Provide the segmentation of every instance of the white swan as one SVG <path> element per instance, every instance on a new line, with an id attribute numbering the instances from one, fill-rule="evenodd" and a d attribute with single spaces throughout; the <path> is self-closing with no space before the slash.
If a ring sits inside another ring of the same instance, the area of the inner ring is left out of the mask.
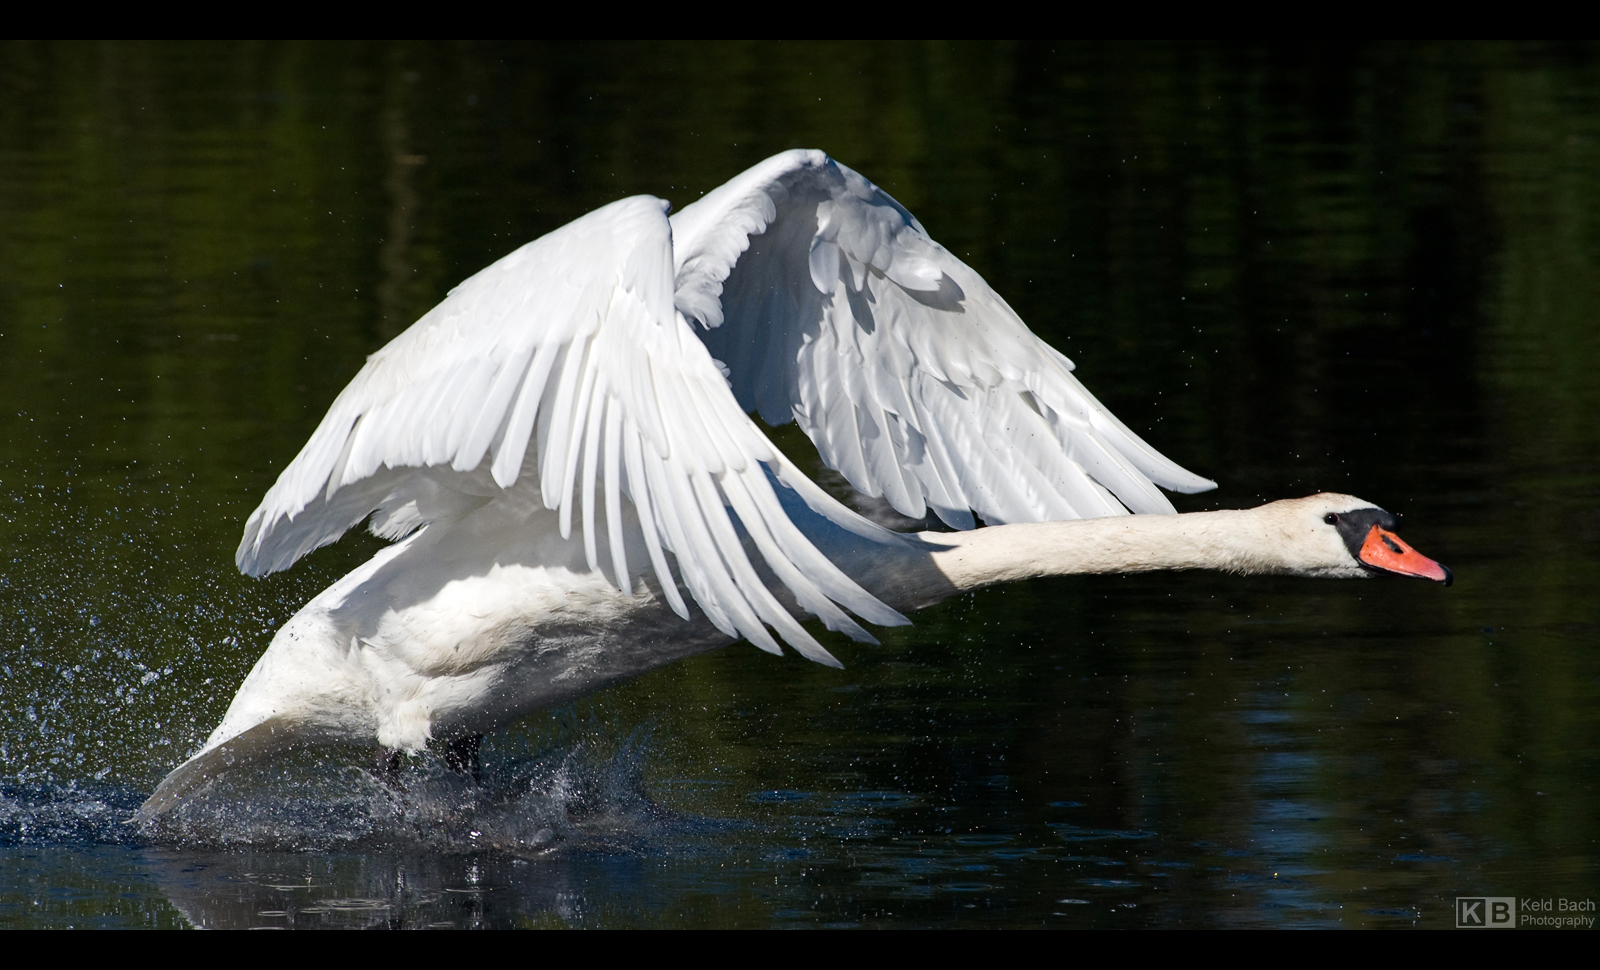
<path id="1" fill-rule="evenodd" d="M 282 569 L 361 522 L 396 543 L 313 599 L 278 631 L 204 748 L 168 775 L 140 811 L 145 820 L 168 809 L 223 770 L 295 745 L 358 740 L 413 753 L 433 739 L 473 738 L 533 712 L 741 637 L 775 654 L 781 640 L 813 661 L 838 663 L 799 622 L 808 615 L 860 641 L 875 642 L 850 614 L 880 626 L 908 623 L 901 613 L 985 584 L 1048 574 L 1197 568 L 1352 577 L 1380 570 L 1449 582 L 1449 572 L 1398 541 L 1391 515 L 1352 496 L 1320 495 L 1247 510 L 1178 515 L 1155 485 L 1188 493 L 1215 487 L 1162 457 L 1108 413 L 1072 375 L 1073 363 L 1038 339 L 976 273 L 932 240 L 911 214 L 870 182 L 818 151 L 790 151 L 764 162 L 669 218 L 665 201 L 643 196 L 618 201 L 525 246 L 464 282 L 413 327 L 371 357 L 248 521 L 236 562 L 251 576 Z M 831 468 L 909 517 L 933 512 L 953 527 L 977 531 L 907 535 L 889 532 L 847 509 L 800 473 L 746 415 L 755 410 L 772 425 L 796 420 Z"/>

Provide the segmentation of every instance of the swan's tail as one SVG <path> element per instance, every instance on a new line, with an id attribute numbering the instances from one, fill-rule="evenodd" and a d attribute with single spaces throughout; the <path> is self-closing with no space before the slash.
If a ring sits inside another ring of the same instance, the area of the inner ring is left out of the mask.
<path id="1" fill-rule="evenodd" d="M 303 738 L 303 732 L 297 732 L 286 718 L 272 717 L 214 745 L 209 745 L 170 772 L 141 806 L 132 821 L 137 825 L 142 825 L 176 807 L 197 791 L 229 770 L 286 750 Z"/>

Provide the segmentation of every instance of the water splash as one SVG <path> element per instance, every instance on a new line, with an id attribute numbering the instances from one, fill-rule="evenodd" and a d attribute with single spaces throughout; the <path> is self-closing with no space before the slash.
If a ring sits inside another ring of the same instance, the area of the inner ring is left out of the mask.
<path id="1" fill-rule="evenodd" d="M 193 472 L 181 463 L 146 462 L 119 477 L 79 475 L 75 469 L 0 461 L 0 718 L 8 727 L 0 738 L 0 779 L 47 788 L 107 781 L 137 789 L 152 784 L 203 740 L 276 627 L 343 561 L 313 564 L 307 575 L 252 585 L 239 577 L 228 559 L 232 526 L 197 498 Z"/>
<path id="2" fill-rule="evenodd" d="M 73 846 L 123 844 L 135 840 L 136 834 L 127 822 L 142 799 L 140 794 L 129 789 L 100 783 L 36 784 L 0 780 L 0 847 L 21 846 Z"/>
<path id="3" fill-rule="evenodd" d="M 154 844 L 194 847 L 248 846 L 281 850 L 332 849 L 421 849 L 449 853 L 495 852 L 527 857 L 546 854 L 563 846 L 630 848 L 685 821 L 658 807 L 644 792 L 642 774 L 649 757 L 648 731 L 641 729 L 616 744 L 603 739 L 564 740 L 538 751 L 518 750 L 516 739 L 501 739 L 500 750 L 487 753 L 481 782 L 455 773 L 429 755 L 404 768 L 396 785 L 388 783 L 367 769 L 352 767 L 350 753 L 342 750 L 231 772 L 174 811 L 146 825 L 139 835 Z"/>

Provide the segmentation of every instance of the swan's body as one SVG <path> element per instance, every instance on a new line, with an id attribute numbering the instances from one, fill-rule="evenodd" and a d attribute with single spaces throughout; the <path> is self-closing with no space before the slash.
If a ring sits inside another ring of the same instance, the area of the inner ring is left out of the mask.
<path id="1" fill-rule="evenodd" d="M 1447 580 L 1447 572 L 1397 542 L 1390 515 L 1350 496 L 1320 495 L 1245 511 L 1178 514 L 1154 485 L 1190 492 L 1214 486 L 1163 458 L 1108 413 L 1071 375 L 1072 363 L 1033 336 L 1003 301 L 880 189 L 818 152 L 794 151 L 768 160 L 670 218 L 661 200 L 638 197 L 610 205 L 524 247 L 460 285 L 440 306 L 371 358 L 249 520 L 237 562 L 251 575 L 281 569 L 370 516 L 373 532 L 401 540 L 322 593 L 280 629 L 202 750 L 169 775 L 141 811 L 149 818 L 229 767 L 297 744 L 374 741 L 388 749 L 416 751 L 433 739 L 476 735 L 672 661 L 743 638 L 777 654 L 779 638 L 813 661 L 838 663 L 799 623 L 810 616 L 861 641 L 873 639 L 846 611 L 882 626 L 961 590 L 1042 574 L 1210 568 L 1239 572 L 1358 577 L 1376 569 Z M 915 518 L 932 511 L 956 529 L 972 529 L 976 511 L 991 527 L 957 533 L 894 534 L 849 511 L 798 472 L 745 415 L 754 409 L 773 425 L 795 420 L 852 485 Z"/>

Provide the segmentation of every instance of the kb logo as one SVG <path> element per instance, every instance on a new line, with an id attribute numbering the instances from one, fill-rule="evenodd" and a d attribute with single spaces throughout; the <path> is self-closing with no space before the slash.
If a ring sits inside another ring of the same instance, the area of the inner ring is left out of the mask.
<path id="1" fill-rule="evenodd" d="M 1455 927 L 1460 928 L 1514 928 L 1516 924 L 1516 897 L 1455 897 Z"/>

